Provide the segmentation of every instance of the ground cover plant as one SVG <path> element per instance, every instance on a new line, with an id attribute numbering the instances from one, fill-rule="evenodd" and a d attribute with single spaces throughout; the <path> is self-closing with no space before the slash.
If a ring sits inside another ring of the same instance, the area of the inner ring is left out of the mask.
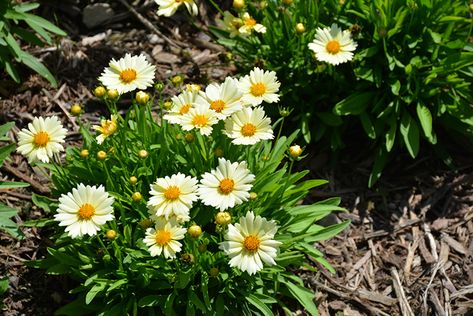
<path id="1" fill-rule="evenodd" d="M 302 158 L 303 148 L 294 144 L 298 131 L 286 137 L 280 134 L 284 118 L 272 123 L 265 113 L 265 108 L 278 101 L 280 84 L 275 73 L 256 68 L 241 78 L 228 77 L 221 83 L 213 83 L 204 88 L 198 85 L 184 85 L 181 92 L 165 103 L 162 94 L 165 83 L 154 83 L 155 69 L 144 57 L 126 54 L 122 59 L 111 61 L 98 79 L 102 82 L 93 92 L 107 106 L 111 116 L 104 117 L 99 125 L 92 126 L 86 121 L 81 122 L 82 148 L 64 147 L 65 129 L 56 117 L 37 117 L 18 134 L 19 144 L 17 151 L 26 156 L 31 164 L 51 170 L 54 197 L 49 206 L 56 210 L 54 217 L 41 224 L 53 228 L 55 245 L 48 248 L 48 258 L 30 263 L 36 267 L 45 268 L 50 274 L 67 274 L 81 284 L 72 291 L 78 298 L 58 311 L 58 315 L 98 314 L 103 315 L 143 314 L 190 315 L 196 314 L 221 315 L 226 312 L 248 315 L 255 314 L 270 315 L 277 310 L 290 314 L 296 300 L 311 314 L 317 314 L 313 293 L 292 270 L 302 267 L 313 270 L 306 260 L 309 256 L 330 271 L 334 271 L 321 252 L 312 246 L 314 242 L 328 239 L 347 227 L 349 220 L 325 227 L 315 223 L 335 211 L 344 211 L 338 198 L 329 198 L 308 206 L 299 203 L 312 188 L 325 184 L 325 180 L 305 179 L 308 171 L 294 171 L 294 166 Z M 119 111 L 116 104 L 120 100 L 130 105 L 126 111 Z M 81 116 L 81 106 L 71 108 L 73 114 Z M 263 92 L 256 98 L 251 92 L 258 89 Z M 67 153 L 64 162 L 59 157 L 63 150 Z M 154 85 L 153 92 L 142 91 Z"/>
<path id="2" fill-rule="evenodd" d="M 49 70 L 43 64 L 40 60 L 21 48 L 17 41 L 21 40 L 28 44 L 42 47 L 46 44 L 53 45 L 53 36 L 64 36 L 67 34 L 52 23 L 43 18 L 29 12 L 38 8 L 40 4 L 32 2 L 22 3 L 19 4 L 12 0 L 5 0 L 0 3 L 0 65 L 15 82 L 19 83 L 21 79 L 16 67 L 14 61 L 24 64 L 48 80 L 53 86 L 57 86 L 56 80 Z"/>
<path id="3" fill-rule="evenodd" d="M 236 62 L 244 70 L 259 66 L 275 71 L 281 80 L 281 100 L 282 112 L 293 111 L 294 125 L 301 128 L 306 142 L 318 141 L 336 151 L 344 147 L 346 135 L 362 132 L 374 158 L 369 184 L 370 187 L 378 180 L 385 165 L 399 153 L 406 152 L 413 158 L 418 156 L 422 144 L 430 144 L 435 152 L 447 163 L 451 164 L 448 137 L 461 146 L 472 149 L 473 131 L 472 108 L 473 47 L 471 43 L 472 19 L 470 1 L 387 1 L 339 0 L 313 1 L 249 1 L 235 0 L 231 11 L 221 12 L 222 20 L 211 32 L 237 57 Z"/>

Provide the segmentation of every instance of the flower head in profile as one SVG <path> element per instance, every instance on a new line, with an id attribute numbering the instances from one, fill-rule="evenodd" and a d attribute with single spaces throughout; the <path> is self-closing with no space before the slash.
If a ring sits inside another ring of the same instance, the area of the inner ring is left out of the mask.
<path id="1" fill-rule="evenodd" d="M 263 263 L 270 265 L 276 265 L 275 259 L 277 255 L 278 247 L 282 243 L 273 239 L 277 231 L 277 227 L 274 221 L 269 221 L 260 216 L 256 216 L 250 211 L 243 217 L 241 217 L 239 223 L 228 225 L 228 230 L 224 237 L 225 241 L 220 243 L 220 247 L 230 259 L 229 264 L 232 267 L 236 267 L 242 271 L 246 272 L 251 275 L 263 269 Z"/>
<path id="2" fill-rule="evenodd" d="M 267 28 L 260 24 L 252 17 L 251 18 L 250 14 L 247 12 L 243 14 L 242 18 L 243 24 L 238 30 L 241 35 L 248 35 L 252 33 L 254 31 L 260 33 L 265 33 Z"/>
<path id="3" fill-rule="evenodd" d="M 96 137 L 97 142 L 98 144 L 102 144 L 106 138 L 107 138 L 116 132 L 118 127 L 117 120 L 117 115 L 112 115 L 110 120 L 101 119 L 101 126 L 95 125 L 92 128 L 100 132 L 100 135 Z"/>
<path id="4" fill-rule="evenodd" d="M 196 102 L 200 102 L 216 112 L 216 116 L 220 119 L 224 119 L 228 116 L 242 108 L 241 101 L 242 94 L 238 87 L 238 81 L 228 76 L 222 84 L 209 84 L 205 90 L 205 93 L 201 92 L 202 98 Z"/>
<path id="5" fill-rule="evenodd" d="M 271 126 L 271 122 L 270 118 L 266 117 L 264 110 L 260 107 L 253 108 L 247 107 L 235 113 L 225 121 L 225 128 L 224 132 L 228 137 L 232 138 L 232 143 L 242 145 L 252 145 L 262 140 L 273 139 L 274 135 Z"/>
<path id="6" fill-rule="evenodd" d="M 190 109 L 187 113 L 183 115 L 180 124 L 183 130 L 188 131 L 195 129 L 199 130 L 200 134 L 207 136 L 211 134 L 212 130 L 212 126 L 218 123 L 217 113 L 206 105 L 201 103 L 197 103 L 195 107 Z"/>
<path id="7" fill-rule="evenodd" d="M 171 98 L 172 104 L 171 108 L 167 114 L 165 114 L 163 118 L 170 122 L 172 124 L 180 124 L 183 116 L 188 113 L 190 109 L 195 107 L 196 101 L 202 97 L 198 95 L 198 91 L 189 91 L 186 89 L 178 95 Z"/>
<path id="8" fill-rule="evenodd" d="M 98 187 L 94 186 L 85 185 L 81 183 L 66 195 L 64 193 L 59 199 L 59 206 L 57 212 L 54 216 L 55 220 L 59 222 L 59 226 L 66 226 L 65 231 L 73 238 L 80 237 L 86 234 L 92 236 L 96 234 L 100 230 L 100 226 L 113 219 L 114 219 L 112 203 L 113 204 L 115 199 L 105 191 L 103 186 Z"/>
<path id="9" fill-rule="evenodd" d="M 131 56 L 131 54 L 126 54 L 125 57 L 118 60 L 112 59 L 107 67 L 99 78 L 99 81 L 110 90 L 115 89 L 121 94 L 139 89 L 143 90 L 153 85 L 155 74 L 155 66 L 147 62 L 145 55 Z"/>
<path id="10" fill-rule="evenodd" d="M 265 71 L 257 67 L 255 67 L 250 73 L 250 74 L 240 79 L 240 89 L 243 93 L 242 102 L 256 106 L 260 104 L 264 101 L 268 103 L 271 103 L 279 101 L 279 96 L 277 93 L 279 90 L 280 84 L 277 80 L 276 73 L 273 71 Z"/>
<path id="11" fill-rule="evenodd" d="M 155 182 L 150 185 L 150 192 L 151 197 L 147 204 L 149 209 L 157 216 L 164 216 L 168 221 L 170 216 L 175 215 L 187 216 L 192 205 L 198 198 L 196 194 L 198 179 L 178 173 L 171 176 L 172 177 L 167 176 L 163 178 L 157 178 Z"/>
<path id="12" fill-rule="evenodd" d="M 210 172 L 203 174 L 199 185 L 198 192 L 200 198 L 205 205 L 212 206 L 222 211 L 240 204 L 248 200 L 252 186 L 255 176 L 251 174 L 246 162 L 232 162 L 223 158 L 218 158 L 218 167 Z"/>
<path id="13" fill-rule="evenodd" d="M 356 49 L 357 45 L 351 38 L 351 33 L 347 30 L 342 31 L 336 24 L 332 24 L 331 28 L 317 28 L 313 42 L 308 44 L 308 47 L 314 52 L 317 59 L 331 64 L 336 65 L 352 60 L 353 56 L 353 51 Z"/>
<path id="14" fill-rule="evenodd" d="M 29 163 L 39 161 L 48 163 L 50 158 L 52 158 L 54 154 L 58 153 L 64 150 L 63 144 L 67 131 L 62 125 L 57 117 L 55 116 L 46 118 L 40 117 L 35 117 L 32 122 L 28 124 L 28 127 L 21 130 L 18 135 L 18 146 L 17 151 L 28 158 Z"/>
<path id="15" fill-rule="evenodd" d="M 223 29 L 229 32 L 229 36 L 232 38 L 238 36 L 240 33 L 239 29 L 243 26 L 243 20 L 239 18 L 232 15 L 229 11 L 225 11 L 223 14 L 223 20 L 219 20 L 218 23 Z"/>
<path id="16" fill-rule="evenodd" d="M 175 14 L 179 7 L 183 4 L 185 5 L 189 13 L 190 14 L 196 16 L 198 13 L 198 9 L 197 5 L 194 0 L 155 0 L 155 1 L 159 6 L 159 8 L 157 12 L 158 15 L 163 16 L 169 17 Z"/>
<path id="17" fill-rule="evenodd" d="M 172 258 L 176 258 L 176 253 L 181 251 L 182 245 L 178 240 L 183 239 L 186 232 L 186 228 L 175 225 L 168 221 L 162 220 L 158 220 L 155 227 L 147 229 L 145 237 L 143 241 L 149 247 L 149 251 L 152 256 L 159 256 L 162 252 L 166 259 Z"/>

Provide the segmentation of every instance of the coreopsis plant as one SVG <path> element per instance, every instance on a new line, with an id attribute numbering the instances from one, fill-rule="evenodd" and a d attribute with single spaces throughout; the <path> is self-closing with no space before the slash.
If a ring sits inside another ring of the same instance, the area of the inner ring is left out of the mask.
<path id="1" fill-rule="evenodd" d="M 147 69 L 145 77 L 153 77 L 152 66 L 140 57 L 127 56 L 123 60 L 113 61 L 100 79 L 103 85 L 120 91 L 118 97 L 96 88 L 96 93 L 112 112 L 97 125 L 81 120 L 82 147 L 67 147 L 65 159 L 50 164 L 31 161 L 51 170 L 54 196 L 58 199 L 51 201 L 54 217 L 41 224 L 52 227 L 54 246 L 48 248 L 48 257 L 33 264 L 53 274 L 66 274 L 77 281 L 78 286 L 71 291 L 76 299 L 57 311 L 57 315 L 158 315 L 176 315 L 271 314 L 285 310 L 288 314 L 295 298 L 311 315 L 317 314 L 313 293 L 293 271 L 302 268 L 313 270 L 307 261 L 308 256 L 315 259 L 323 269 L 334 270 L 314 246 L 315 242 L 329 238 L 346 228 L 348 221 L 325 227 L 316 222 L 334 211 L 341 211 L 338 197 L 306 205 L 301 203 L 312 188 L 325 184 L 324 180 L 305 179 L 309 171 L 294 171 L 293 167 L 300 158 L 292 149 L 297 133 L 273 139 L 275 126 L 265 114 L 267 102 L 277 102 L 279 82 L 275 74 L 259 69 L 243 78 L 226 78 L 223 83 L 213 83 L 201 90 L 198 85 L 188 86 L 171 99 L 173 104 L 165 109 L 161 89 L 151 92 L 138 91 L 142 70 Z M 38 128 L 30 132 L 31 146 L 39 149 L 56 143 L 55 132 L 45 127 L 44 132 L 50 135 L 45 144 Z M 123 111 L 116 110 L 118 100 L 129 104 L 129 108 Z M 244 97 L 257 91 L 258 96 Z M 135 58 L 139 62 L 126 64 Z M 154 83 L 146 79 L 145 86 Z M 57 125 L 55 131 L 63 131 Z"/>

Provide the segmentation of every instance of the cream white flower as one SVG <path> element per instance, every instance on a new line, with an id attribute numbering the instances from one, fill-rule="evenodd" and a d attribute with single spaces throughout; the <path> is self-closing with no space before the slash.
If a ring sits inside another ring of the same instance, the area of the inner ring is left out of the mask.
<path id="1" fill-rule="evenodd" d="M 244 95 L 242 96 L 242 102 L 256 106 L 260 104 L 264 101 L 268 103 L 271 103 L 279 101 L 279 96 L 277 93 L 279 90 L 280 84 L 277 80 L 276 73 L 273 71 L 265 71 L 257 67 L 255 67 L 250 73 L 250 74 L 240 79 L 240 89 Z"/>
<path id="2" fill-rule="evenodd" d="M 121 94 L 139 89 L 144 90 L 148 87 L 152 86 L 155 76 L 155 66 L 150 64 L 144 55 L 135 56 L 131 56 L 131 54 L 126 54 L 125 57 L 118 60 L 112 59 L 109 64 L 109 67 L 105 69 L 99 79 L 100 82 L 110 90 L 115 89 Z"/>
<path id="3" fill-rule="evenodd" d="M 100 226 L 109 221 L 114 219 L 112 203 L 113 204 L 115 199 L 105 191 L 103 186 L 98 187 L 94 186 L 85 185 L 81 183 L 66 195 L 64 193 L 59 199 L 59 206 L 57 212 L 54 216 L 55 220 L 60 222 L 58 226 L 66 226 L 65 230 L 71 238 L 81 237 L 86 234 L 92 236 L 96 234 L 100 230 Z"/>
<path id="4" fill-rule="evenodd" d="M 212 130 L 212 126 L 219 122 L 218 121 L 217 113 L 209 108 L 207 105 L 201 103 L 197 103 L 195 107 L 190 109 L 188 113 L 183 115 L 181 119 L 180 124 L 183 130 L 188 131 L 194 129 L 198 129 L 201 134 L 207 136 L 211 134 Z"/>
<path id="5" fill-rule="evenodd" d="M 202 98 L 198 93 L 198 91 L 191 91 L 185 90 L 178 95 L 171 98 L 173 105 L 169 112 L 162 117 L 172 124 L 180 124 L 183 116 L 188 113 L 190 109 L 195 107 L 197 100 Z"/>
<path id="6" fill-rule="evenodd" d="M 246 162 L 232 162 L 223 158 L 219 158 L 218 161 L 219 164 L 217 168 L 208 173 L 203 174 L 199 185 L 198 192 L 200 198 L 205 205 L 212 206 L 222 211 L 240 204 L 248 200 L 252 186 L 255 176 L 251 174 Z"/>
<path id="7" fill-rule="evenodd" d="M 356 49 L 357 45 L 351 38 L 351 33 L 347 30 L 342 31 L 336 24 L 332 24 L 331 28 L 317 28 L 314 40 L 313 42 L 308 44 L 308 47 L 314 52 L 317 59 L 331 64 L 336 65 L 352 60 L 353 56 L 353 51 Z"/>
<path id="8" fill-rule="evenodd" d="M 232 267 L 236 267 L 245 272 L 251 275 L 263 269 L 263 262 L 269 265 L 276 265 L 275 259 L 277 255 L 278 247 L 282 243 L 273 239 L 277 231 L 277 227 L 274 221 L 269 221 L 259 216 L 255 216 L 250 210 L 245 217 L 241 217 L 239 223 L 228 225 L 228 230 L 224 237 L 225 241 L 220 243 L 220 247 L 230 259 L 229 264 Z"/>
<path id="9" fill-rule="evenodd" d="M 241 101 L 242 94 L 238 86 L 238 80 L 234 79 L 228 76 L 222 84 L 209 84 L 205 90 L 205 93 L 201 92 L 202 98 L 198 99 L 197 102 L 201 102 L 216 112 L 218 119 L 224 119 L 228 116 L 242 108 Z"/>
<path id="10" fill-rule="evenodd" d="M 115 133 L 118 127 L 117 120 L 117 115 L 112 115 L 110 120 L 104 120 L 106 119 L 101 120 L 101 126 L 95 125 L 92 128 L 100 132 L 100 135 L 96 137 L 97 142 L 98 144 L 102 144 L 106 138 L 110 136 Z"/>
<path id="11" fill-rule="evenodd" d="M 155 1 L 159 6 L 159 8 L 157 12 L 158 15 L 163 16 L 169 17 L 175 14 L 175 13 L 179 7 L 183 4 L 185 5 L 187 9 L 190 14 L 196 16 L 198 13 L 198 9 L 197 4 L 193 1 L 195 0 L 155 0 Z"/>
<path id="12" fill-rule="evenodd" d="M 149 247 L 149 251 L 152 256 L 159 256 L 162 252 L 165 258 L 167 259 L 176 257 L 176 253 L 181 251 L 182 245 L 178 240 L 183 239 L 186 232 L 186 228 L 174 225 L 168 221 L 159 220 L 156 224 L 155 228 L 148 228 L 146 231 L 146 235 L 143 241 Z"/>
<path id="13" fill-rule="evenodd" d="M 229 137 L 233 139 L 232 143 L 243 145 L 251 145 L 255 144 L 261 140 L 273 139 L 274 137 L 271 127 L 271 122 L 270 118 L 266 117 L 264 110 L 260 107 L 253 108 L 247 107 L 235 113 L 225 121 L 225 128 L 224 133 Z"/>
<path id="14" fill-rule="evenodd" d="M 58 153 L 64 150 L 63 144 L 67 131 L 61 124 L 59 120 L 56 116 L 46 118 L 40 117 L 35 117 L 32 122 L 28 124 L 28 128 L 22 129 L 18 134 L 18 146 L 17 151 L 28 158 L 28 161 L 31 163 L 39 160 L 48 164 L 50 158 L 52 158 L 54 154 Z"/>
<path id="15" fill-rule="evenodd" d="M 247 35 L 251 34 L 253 30 L 259 33 L 265 33 L 266 31 L 266 27 L 258 23 L 255 19 L 250 16 L 248 12 L 247 12 L 243 14 L 242 18 L 243 24 L 239 29 L 239 33 L 242 35 Z"/>
<path id="16" fill-rule="evenodd" d="M 198 199 L 196 192 L 198 179 L 178 173 L 171 176 L 172 177 L 167 176 L 163 178 L 157 178 L 155 182 L 150 185 L 150 192 L 151 197 L 147 204 L 149 209 L 157 216 L 165 216 L 166 219 L 173 215 L 187 217 L 192 204 Z"/>
<path id="17" fill-rule="evenodd" d="M 156 212 L 153 210 L 148 208 L 148 213 L 150 214 L 150 218 L 153 222 L 157 222 L 161 220 L 168 221 L 173 225 L 178 226 L 176 225 L 181 225 L 191 220 L 189 210 L 186 212 L 177 215 L 173 213 L 166 219 L 165 215 L 160 216 L 156 216 Z"/>

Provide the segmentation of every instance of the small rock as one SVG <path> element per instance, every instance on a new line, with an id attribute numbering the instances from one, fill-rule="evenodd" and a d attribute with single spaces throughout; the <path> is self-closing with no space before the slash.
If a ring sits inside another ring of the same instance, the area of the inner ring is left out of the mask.
<path id="1" fill-rule="evenodd" d="M 153 47 L 152 53 L 151 53 L 154 59 L 156 59 L 156 56 L 163 51 L 163 46 L 161 45 L 157 45 Z"/>
<path id="2" fill-rule="evenodd" d="M 108 3 L 97 3 L 95 4 L 90 4 L 86 6 L 83 10 L 82 15 L 82 20 L 84 24 L 85 24 L 87 28 L 91 29 L 98 26 L 111 19 L 114 15 L 114 11 Z"/>
<path id="3" fill-rule="evenodd" d="M 153 55 L 154 59 L 159 63 L 173 64 L 178 62 L 179 60 L 179 59 L 176 55 L 165 52 L 160 52 L 159 54 Z"/>
<path id="4" fill-rule="evenodd" d="M 149 43 L 154 45 L 157 44 L 163 44 L 165 42 L 164 39 L 163 39 L 156 34 L 148 34 L 147 37 L 147 39 Z"/>

